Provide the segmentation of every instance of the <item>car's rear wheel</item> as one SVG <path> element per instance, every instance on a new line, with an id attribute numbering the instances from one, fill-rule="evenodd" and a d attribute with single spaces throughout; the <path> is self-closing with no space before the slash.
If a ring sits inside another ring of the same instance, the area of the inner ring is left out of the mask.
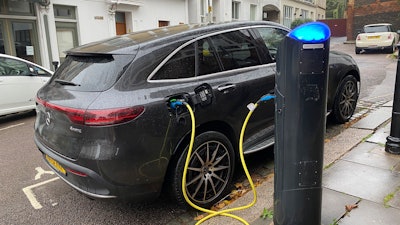
<path id="1" fill-rule="evenodd" d="M 387 48 L 387 53 L 389 53 L 390 54 L 395 52 L 396 50 L 396 45 L 394 41 L 393 41 L 392 45 Z"/>
<path id="2" fill-rule="evenodd" d="M 360 54 L 362 49 L 357 47 L 355 47 L 355 52 L 356 54 Z"/>
<path id="3" fill-rule="evenodd" d="M 356 78 L 352 75 L 347 75 L 342 81 L 339 86 L 338 90 L 336 94 L 332 110 L 333 114 L 331 117 L 335 122 L 339 123 L 343 123 L 347 122 L 351 118 L 355 111 L 358 97 L 358 87 Z"/>
<path id="4" fill-rule="evenodd" d="M 220 200 L 225 197 L 230 188 L 233 175 L 235 161 L 234 150 L 228 138 L 221 133 L 213 131 L 209 131 L 196 136 L 187 172 L 186 183 L 186 192 L 191 201 L 197 205 L 205 208 L 209 208 Z M 177 161 L 177 166 L 173 169 L 173 173 L 171 173 L 172 189 L 171 187 L 172 194 L 176 199 L 179 204 L 186 204 L 182 191 L 182 177 L 188 149 L 187 145 L 185 149 Z"/>

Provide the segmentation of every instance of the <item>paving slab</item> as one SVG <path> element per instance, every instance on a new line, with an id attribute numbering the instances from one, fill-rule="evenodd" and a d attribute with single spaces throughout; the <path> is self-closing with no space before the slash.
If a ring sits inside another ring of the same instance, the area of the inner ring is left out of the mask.
<path id="1" fill-rule="evenodd" d="M 341 133 L 325 143 L 324 146 L 324 156 L 323 163 L 324 167 L 328 166 L 344 155 L 361 141 L 363 137 L 366 137 L 374 132 L 371 130 L 358 129 L 352 128 L 348 128 Z"/>
<path id="2" fill-rule="evenodd" d="M 392 107 L 393 105 L 393 100 L 390 101 L 382 105 L 384 107 Z"/>
<path id="3" fill-rule="evenodd" d="M 396 166 L 396 165 L 400 163 L 400 156 L 395 155 L 385 152 L 385 147 L 380 145 L 375 144 L 373 143 L 365 142 L 358 145 L 342 158 L 342 159 L 347 161 L 365 165 L 379 168 L 392 171 Z"/>
<path id="4" fill-rule="evenodd" d="M 400 177 L 398 173 L 394 173 L 390 170 L 378 168 L 344 160 L 339 160 L 327 170 L 323 172 L 322 186 L 330 189 L 364 199 L 383 204 L 384 197 L 395 191 L 400 184 Z"/>
<path id="5" fill-rule="evenodd" d="M 356 197 L 325 188 L 323 188 L 322 197 L 322 198 L 321 221 L 322 225 L 329 225 L 334 223 L 334 221 L 338 221 L 346 212 L 345 207 L 347 205 L 352 205 L 357 203 L 360 199 Z"/>
<path id="6" fill-rule="evenodd" d="M 339 223 L 341 225 L 400 225 L 400 210 L 395 208 L 390 207 L 388 208 L 380 204 L 366 200 L 362 200 L 358 205 L 358 208 L 353 209 L 350 213 L 341 219 Z"/>
<path id="7" fill-rule="evenodd" d="M 391 123 L 389 122 L 381 128 L 379 129 L 369 138 L 366 140 L 369 142 L 385 145 L 387 140 L 386 139 L 390 134 L 391 127 Z"/>
<path id="8" fill-rule="evenodd" d="M 367 116 L 351 126 L 354 128 L 374 130 L 386 121 L 390 119 L 392 114 L 392 108 L 390 107 L 381 107 L 367 115 Z"/>

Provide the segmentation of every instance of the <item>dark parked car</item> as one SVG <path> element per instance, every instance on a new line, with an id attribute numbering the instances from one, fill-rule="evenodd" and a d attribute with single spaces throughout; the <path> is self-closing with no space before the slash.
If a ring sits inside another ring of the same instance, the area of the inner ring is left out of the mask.
<path id="1" fill-rule="evenodd" d="M 231 23 L 208 25 L 180 25 L 133 33 L 82 46 L 69 51 L 65 61 L 55 73 L 51 80 L 37 93 L 37 117 L 35 125 L 35 141 L 46 161 L 67 184 L 89 196 L 99 198 L 126 198 L 137 201 L 158 197 L 163 187 L 179 202 L 184 202 L 181 190 L 181 179 L 191 130 L 189 114 L 184 110 L 176 111 L 169 108 L 167 103 L 169 99 L 185 97 L 194 104 L 194 100 L 207 93 L 206 100 L 194 105 L 197 125 L 195 143 L 187 177 L 187 192 L 192 201 L 205 208 L 217 202 L 229 191 L 238 154 L 238 140 L 241 127 L 248 110 L 246 105 L 257 100 L 266 93 L 274 90 L 276 69 L 275 56 L 279 43 L 289 30 L 278 24 L 266 22 L 235 22 Z M 359 91 L 360 74 L 357 65 L 349 55 L 332 51 L 330 58 L 330 70 L 328 104 L 331 118 L 341 123 L 348 121 L 355 109 Z M 272 100 L 257 108 L 248 124 L 246 132 L 244 147 L 246 153 L 258 151 L 274 143 L 274 104 Z"/>

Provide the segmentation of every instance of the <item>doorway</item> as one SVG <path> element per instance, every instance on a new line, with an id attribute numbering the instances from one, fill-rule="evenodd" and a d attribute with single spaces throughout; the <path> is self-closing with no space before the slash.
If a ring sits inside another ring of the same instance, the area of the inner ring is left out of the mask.
<path id="1" fill-rule="evenodd" d="M 117 12 L 115 13 L 116 29 L 116 34 L 118 35 L 122 35 L 127 33 L 126 31 L 126 27 L 125 12 Z"/>

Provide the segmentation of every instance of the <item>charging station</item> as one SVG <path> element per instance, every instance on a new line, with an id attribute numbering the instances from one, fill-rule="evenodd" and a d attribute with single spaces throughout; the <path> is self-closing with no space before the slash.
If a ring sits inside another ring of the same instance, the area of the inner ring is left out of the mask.
<path id="1" fill-rule="evenodd" d="M 307 225 L 321 224 L 322 186 L 321 188 L 322 177 L 324 138 L 326 127 L 327 94 L 330 30 L 328 26 L 319 22 L 312 22 L 300 26 L 290 32 L 283 40 L 278 48 L 277 61 L 277 68 L 275 93 L 276 97 L 275 104 L 275 145 L 274 149 L 275 157 L 274 212 L 274 225 L 288 224 Z"/>

